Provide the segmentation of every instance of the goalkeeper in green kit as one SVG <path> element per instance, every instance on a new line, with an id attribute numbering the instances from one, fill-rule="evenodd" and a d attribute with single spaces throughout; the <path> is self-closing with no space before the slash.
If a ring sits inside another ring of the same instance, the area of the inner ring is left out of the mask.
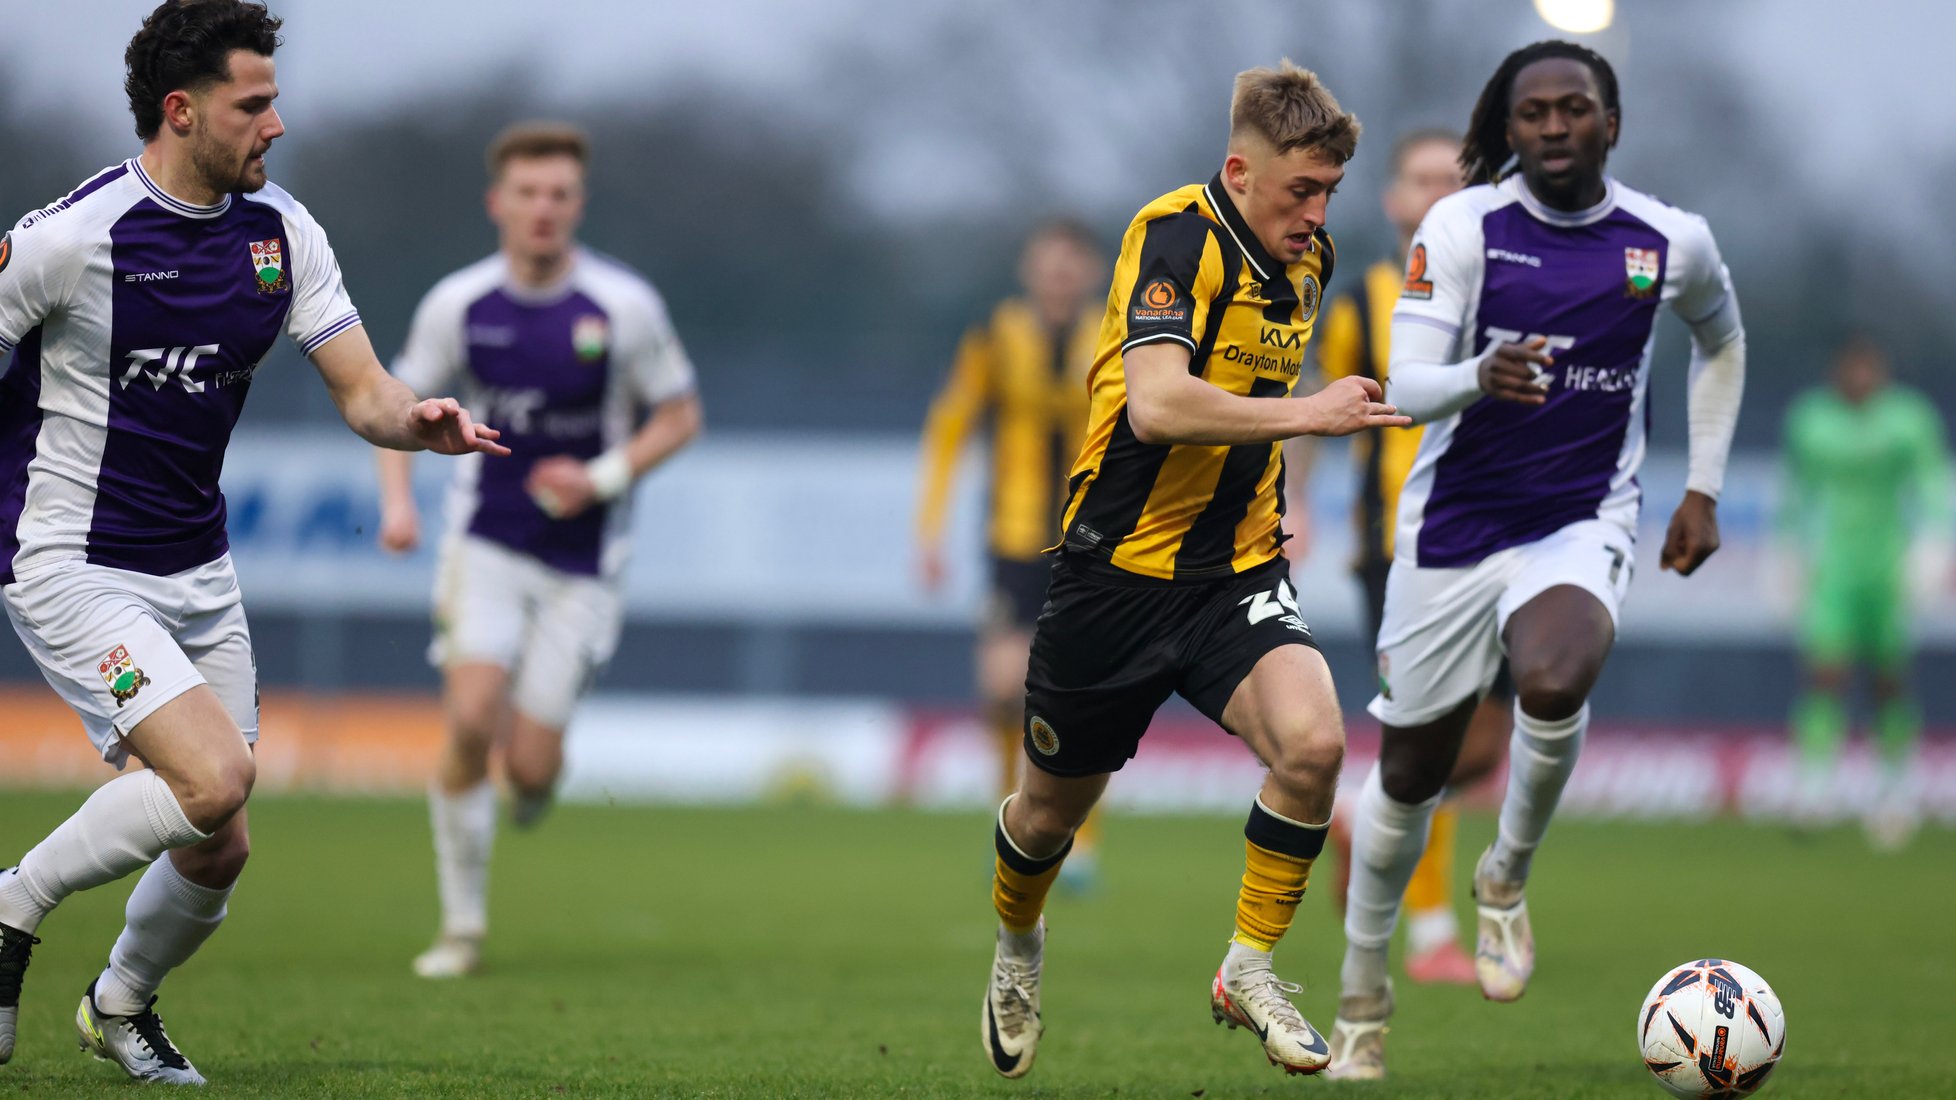
<path id="1" fill-rule="evenodd" d="M 1864 809 L 1869 838 L 1878 849 L 1905 845 L 1918 823 L 1917 798 L 1906 784 L 1921 720 L 1905 679 L 1912 656 L 1909 616 L 1916 597 L 1944 589 L 1949 575 L 1951 510 L 1943 418 L 1922 394 L 1890 382 L 1885 354 L 1871 339 L 1856 336 L 1837 351 L 1830 385 L 1797 398 L 1785 426 L 1786 472 L 1779 532 L 1803 566 L 1801 640 L 1808 684 L 1793 713 L 1794 733 L 1802 756 L 1804 813 L 1824 813 L 1824 795 L 1849 725 L 1846 700 L 1851 674 L 1858 665 L 1871 675 L 1881 782 Z"/>

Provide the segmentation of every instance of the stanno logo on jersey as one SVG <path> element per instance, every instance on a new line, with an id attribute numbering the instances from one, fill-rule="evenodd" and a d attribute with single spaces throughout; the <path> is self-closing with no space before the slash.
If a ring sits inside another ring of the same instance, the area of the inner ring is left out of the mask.
<path id="1" fill-rule="evenodd" d="M 152 682 L 137 665 L 125 645 L 116 645 L 98 665 L 98 673 L 109 689 L 119 708 L 135 697 L 143 686 Z"/>
<path id="2" fill-rule="evenodd" d="M 1318 312 L 1321 296 L 1321 288 L 1316 276 L 1308 273 L 1302 279 L 1300 290 L 1300 323 L 1310 323 Z"/>
<path id="3" fill-rule="evenodd" d="M 255 284 L 260 293 L 274 293 L 290 289 L 283 268 L 282 243 L 278 238 L 250 243 L 250 264 L 255 277 Z"/>
<path id="4" fill-rule="evenodd" d="M 1424 243 L 1414 245 L 1410 255 L 1402 296 L 1420 300 L 1431 300 L 1434 288 L 1433 284 L 1427 277 L 1428 260 Z"/>
<path id="5" fill-rule="evenodd" d="M 572 343 L 576 354 L 581 361 L 590 362 L 601 358 L 606 350 L 608 339 L 608 326 L 603 316 L 590 314 L 578 317 L 572 326 Z"/>
<path id="6" fill-rule="evenodd" d="M 4 235 L 0 235 L 0 271 L 4 271 L 11 257 L 11 233 L 9 232 Z"/>
<path id="7" fill-rule="evenodd" d="M 1636 299 L 1645 299 L 1655 294 L 1661 261 L 1660 252 L 1656 249 L 1643 249 L 1631 247 L 1625 249 L 1626 273 L 1626 296 Z"/>

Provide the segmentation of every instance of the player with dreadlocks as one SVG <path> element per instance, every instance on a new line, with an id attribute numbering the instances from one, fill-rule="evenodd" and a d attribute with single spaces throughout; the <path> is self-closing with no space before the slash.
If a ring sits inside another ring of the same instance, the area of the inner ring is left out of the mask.
<path id="1" fill-rule="evenodd" d="M 1523 893 L 1533 856 L 1576 760 L 1590 714 L 1586 700 L 1614 643 L 1618 610 L 1631 578 L 1641 492 L 1636 478 L 1645 450 L 1653 326 L 1659 305 L 1668 305 L 1691 329 L 1689 479 L 1660 554 L 1662 567 L 1688 576 L 1719 548 L 1716 508 L 1743 386 L 1744 336 L 1732 285 L 1705 221 L 1618 183 L 1605 170 L 1622 119 L 1616 77 L 1605 58 L 1572 42 L 1542 41 L 1508 55 L 1480 95 L 1461 154 L 1470 187 L 1434 204 L 1414 237 L 1391 329 L 1387 400 L 1426 428 L 1401 497 L 1378 654 L 1381 691 L 1369 708 L 1384 726 L 1380 760 L 1365 781 L 1357 810 L 1340 1007 L 1331 1041 L 1333 1077 L 1368 1079 L 1384 1076 L 1383 1034 L 1393 1003 L 1385 956 L 1405 890 L 1471 717 L 1506 657 L 1516 690 L 1508 785 L 1496 841 L 1480 856 L 1472 883 L 1479 911 L 1476 974 L 1487 999 L 1510 1002 L 1523 994 L 1534 965 L 1534 944 Z"/>

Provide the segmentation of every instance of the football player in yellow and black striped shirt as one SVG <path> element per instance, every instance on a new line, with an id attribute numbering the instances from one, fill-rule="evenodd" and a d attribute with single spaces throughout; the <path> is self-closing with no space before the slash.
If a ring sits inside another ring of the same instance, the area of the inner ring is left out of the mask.
<path id="1" fill-rule="evenodd" d="M 1369 639 L 1376 644 L 1391 561 L 1398 498 L 1418 447 L 1420 427 L 1369 432 L 1354 439 L 1353 456 L 1359 475 L 1355 520 L 1358 551 L 1353 567 L 1365 593 Z M 1427 848 L 1406 891 L 1408 949 L 1404 968 L 1412 981 L 1472 985 L 1478 983 L 1471 956 L 1460 946 L 1451 883 L 1458 812 L 1449 803 L 1434 812 Z M 1313 349 L 1324 380 L 1363 375 L 1385 384 L 1392 313 L 1408 276 L 1400 259 L 1373 263 L 1347 292 L 1329 298 Z M 1428 128 L 1407 133 L 1394 145 L 1391 177 L 1382 196 L 1382 208 L 1397 232 L 1400 258 L 1409 254 L 1412 238 L 1431 205 L 1462 187 L 1459 134 Z M 1502 761 L 1509 736 L 1512 695 L 1503 676 L 1477 710 L 1448 785 L 1458 792 L 1486 777 Z M 1341 820 L 1330 838 L 1343 858 L 1342 868 L 1349 877 L 1350 837 Z M 1343 879 L 1336 886 L 1342 903 Z"/>
<path id="2" fill-rule="evenodd" d="M 1024 683 L 1034 624 L 1044 604 L 1050 565 L 1043 552 L 1056 541 L 1069 467 L 1080 450 L 1088 420 L 1087 378 L 1097 344 L 1106 272 L 1100 245 L 1083 224 L 1056 219 L 1037 228 L 1026 242 L 1018 271 L 1024 294 L 1001 302 L 986 321 L 965 333 L 947 382 L 931 406 L 923 434 L 921 494 L 917 520 L 921 578 L 926 589 L 937 590 L 944 580 L 943 533 L 957 461 L 970 434 L 988 420 L 991 440 L 987 537 L 990 561 L 990 590 L 979 632 L 975 670 L 987 720 L 1000 752 L 1000 797 L 1016 789 L 1022 759 Z M 1063 878 L 1083 887 L 1092 878 L 1091 819 L 1079 834 Z"/>
<path id="3" fill-rule="evenodd" d="M 1165 194 L 1141 209 L 1124 236 L 1089 382 L 1091 404 L 1086 441 L 1072 472 L 1061 537 L 1026 676 L 1026 778 L 998 812 L 993 896 L 1001 927 L 980 1023 L 987 1056 L 999 1074 L 1017 1078 L 1030 1068 L 1043 1027 L 1039 1012 L 1043 902 L 1079 824 L 1138 745 L 1156 708 L 1177 692 L 1249 747 L 1270 770 L 1250 810 L 1234 938 L 1210 988 L 1213 1018 L 1256 1032 L 1269 1059 L 1292 1072 L 1316 1072 L 1329 1061 L 1329 1046 L 1292 1005 L 1271 967 L 1271 950 L 1289 926 L 1324 838 L 1343 750 L 1343 725 L 1329 672 L 1302 617 L 1281 550 L 1283 439 L 1403 425 L 1371 379 L 1343 379 L 1306 398 L 1291 398 L 1336 253 L 1324 227 L 1328 201 L 1356 147 L 1359 126 L 1312 74 L 1287 63 L 1249 71 L 1236 77 L 1227 156 L 1214 179 Z"/>

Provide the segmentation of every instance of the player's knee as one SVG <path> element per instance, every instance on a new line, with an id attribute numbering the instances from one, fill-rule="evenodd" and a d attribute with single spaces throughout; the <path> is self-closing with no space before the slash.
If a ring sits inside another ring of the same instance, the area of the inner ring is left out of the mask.
<path id="1" fill-rule="evenodd" d="M 255 781 L 255 759 L 241 741 L 237 752 L 216 754 L 200 758 L 191 766 L 170 777 L 170 785 L 186 818 L 201 832 L 214 833 L 245 805 Z"/>
<path id="2" fill-rule="evenodd" d="M 1016 823 L 1024 835 L 1015 834 L 1013 839 L 1030 853 L 1038 854 L 1058 849 L 1070 838 L 1086 816 L 1086 810 L 1077 811 L 1072 807 L 1056 801 L 1045 801 L 1022 796 L 1025 801 Z"/>
<path id="3" fill-rule="evenodd" d="M 1571 676 L 1548 675 L 1519 688 L 1518 694 L 1522 711 L 1533 719 L 1551 722 L 1566 720 L 1581 710 L 1586 698 L 1586 686 Z"/>
<path id="4" fill-rule="evenodd" d="M 500 716 L 500 699 L 454 701 L 449 707 L 449 721 L 453 737 L 458 746 L 466 751 L 481 753 L 485 758 L 495 737 Z"/>
<path id="5" fill-rule="evenodd" d="M 1385 794 L 1396 802 L 1409 805 L 1423 803 L 1439 794 L 1445 787 L 1451 770 L 1445 763 L 1426 754 L 1383 752 L 1380 759 L 1381 784 Z"/>
<path id="6" fill-rule="evenodd" d="M 1327 789 L 1335 784 L 1343 762 L 1345 747 L 1341 730 L 1301 723 L 1297 728 L 1278 739 L 1274 758 L 1267 762 L 1277 783 L 1287 791 L 1307 792 Z"/>

